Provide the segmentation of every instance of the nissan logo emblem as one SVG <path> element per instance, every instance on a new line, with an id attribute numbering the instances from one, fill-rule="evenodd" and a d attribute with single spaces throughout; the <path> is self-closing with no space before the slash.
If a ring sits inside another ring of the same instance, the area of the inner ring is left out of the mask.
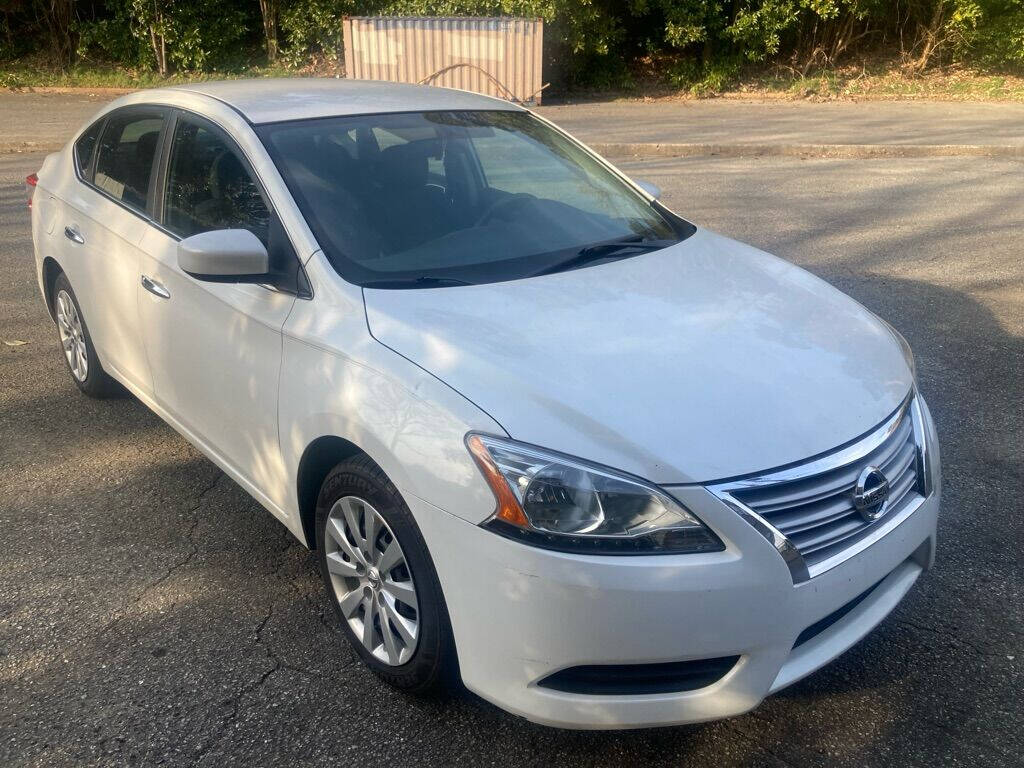
<path id="1" fill-rule="evenodd" d="M 866 466 L 858 477 L 854 488 L 853 499 L 854 505 L 858 512 L 866 521 L 871 522 L 878 519 L 885 513 L 890 492 L 890 485 L 888 480 L 881 470 L 875 466 Z"/>

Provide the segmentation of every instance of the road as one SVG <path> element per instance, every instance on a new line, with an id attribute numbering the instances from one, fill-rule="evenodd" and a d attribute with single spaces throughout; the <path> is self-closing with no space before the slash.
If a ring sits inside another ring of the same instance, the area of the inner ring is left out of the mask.
<path id="1" fill-rule="evenodd" d="M 727 100 L 669 100 L 642 101 L 625 99 L 611 102 L 550 103 L 536 110 L 589 143 L 621 146 L 633 143 L 717 146 L 727 145 L 764 146 L 884 146 L 905 154 L 924 148 L 968 148 L 1006 155 L 1024 156 L 1024 104 L 901 102 L 830 102 Z M 72 93 L 17 93 L 0 91 L 0 114 L 5 117 L 0 133 L 0 151 L 47 150 L 63 145 L 73 127 L 79 126 L 117 93 L 80 91 Z"/>
<path id="2" fill-rule="evenodd" d="M 957 145 L 1024 148 L 1024 104 L 949 103 L 933 102 L 838 102 L 715 100 L 661 100 L 646 102 L 624 100 L 612 102 L 591 102 L 547 105 L 539 110 L 543 115 L 590 142 L 621 142 L 727 144 L 832 144 L 918 146 Z"/>
<path id="3" fill-rule="evenodd" d="M 670 206 L 702 225 L 779 254 L 836 284 L 901 329 L 916 349 L 920 383 L 939 425 L 945 479 L 938 562 L 882 626 L 838 660 L 742 717 L 706 725 L 622 733 L 565 733 L 520 721 L 465 693 L 426 701 L 394 694 L 359 664 L 332 623 L 312 558 L 264 510 L 133 398 L 92 402 L 72 386 L 34 282 L 22 179 L 41 162 L 41 154 L 0 155 L 0 341 L 28 343 L 0 348 L 0 504 L 0 765 L 251 765 L 340 764 L 816 766 L 1017 766 L 1024 751 L 1021 637 L 1024 627 L 1020 546 L 1024 543 L 1024 289 L 1022 164 L 1012 160 L 967 158 L 819 159 L 732 157 L 625 159 L 626 172 L 659 183 Z"/>

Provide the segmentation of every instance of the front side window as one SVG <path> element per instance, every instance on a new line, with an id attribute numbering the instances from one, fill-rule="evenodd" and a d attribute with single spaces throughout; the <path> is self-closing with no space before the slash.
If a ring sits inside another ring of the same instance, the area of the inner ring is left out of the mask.
<path id="1" fill-rule="evenodd" d="M 693 229 L 652 204 L 589 153 L 551 127 L 526 113 L 510 111 L 460 111 L 374 115 L 317 119 L 267 125 L 256 129 L 329 259 L 342 276 L 356 284 L 397 287 L 510 280 L 610 258 L 621 258 L 676 243 Z"/>
<path id="2" fill-rule="evenodd" d="M 80 175 L 87 180 L 91 180 L 88 176 L 94 149 L 96 144 L 103 124 L 102 119 L 88 128 L 79 138 L 75 144 L 74 151 L 76 167 Z"/>
<path id="3" fill-rule="evenodd" d="M 172 138 L 164 204 L 163 225 L 182 238 L 210 230 L 239 228 L 251 231 L 267 245 L 268 239 L 269 211 L 253 178 L 236 147 L 225 138 L 221 132 L 204 121 L 182 115 L 177 121 Z"/>
<path id="4" fill-rule="evenodd" d="M 133 208 L 145 212 L 148 206 L 148 193 L 163 117 L 159 114 L 143 114 L 133 112 L 126 114 L 115 113 L 108 117 L 98 149 L 93 183 L 107 194 Z"/>

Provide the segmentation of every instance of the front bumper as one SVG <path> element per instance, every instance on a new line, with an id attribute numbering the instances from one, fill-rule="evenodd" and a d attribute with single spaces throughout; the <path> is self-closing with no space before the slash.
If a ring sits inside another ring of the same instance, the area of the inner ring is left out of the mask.
<path id="1" fill-rule="evenodd" d="M 891 533 L 851 559 L 798 586 L 776 549 L 704 488 L 673 489 L 675 496 L 717 531 L 726 543 L 725 552 L 694 555 L 615 558 L 569 555 L 531 548 L 472 525 L 416 498 L 410 501 L 430 550 L 446 597 L 464 683 L 471 690 L 500 707 L 537 723 L 568 728 L 631 728 L 690 723 L 732 716 L 752 709 L 769 694 L 796 681 L 835 658 L 864 636 L 893 609 L 933 557 L 940 495 L 933 493 Z M 655 663 L 738 655 L 740 659 L 724 677 L 706 688 L 680 693 L 633 695 L 589 695 L 565 693 L 538 686 L 537 682 L 561 669 L 581 665 Z M 878 584 L 850 613 L 795 649 L 794 644 L 801 632 Z"/>

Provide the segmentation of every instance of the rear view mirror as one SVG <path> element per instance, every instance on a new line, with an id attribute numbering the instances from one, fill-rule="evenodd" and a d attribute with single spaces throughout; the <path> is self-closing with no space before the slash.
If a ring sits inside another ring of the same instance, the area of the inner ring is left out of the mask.
<path id="1" fill-rule="evenodd" d="M 656 185 L 648 181 L 640 180 L 634 180 L 634 183 L 654 199 L 656 200 L 660 198 L 662 194 L 662 190 Z"/>
<path id="2" fill-rule="evenodd" d="M 178 264 L 183 271 L 199 279 L 226 282 L 258 282 L 266 279 L 269 268 L 268 252 L 263 244 L 252 232 L 242 229 L 225 229 L 200 233 L 181 240 L 178 245 Z"/>

